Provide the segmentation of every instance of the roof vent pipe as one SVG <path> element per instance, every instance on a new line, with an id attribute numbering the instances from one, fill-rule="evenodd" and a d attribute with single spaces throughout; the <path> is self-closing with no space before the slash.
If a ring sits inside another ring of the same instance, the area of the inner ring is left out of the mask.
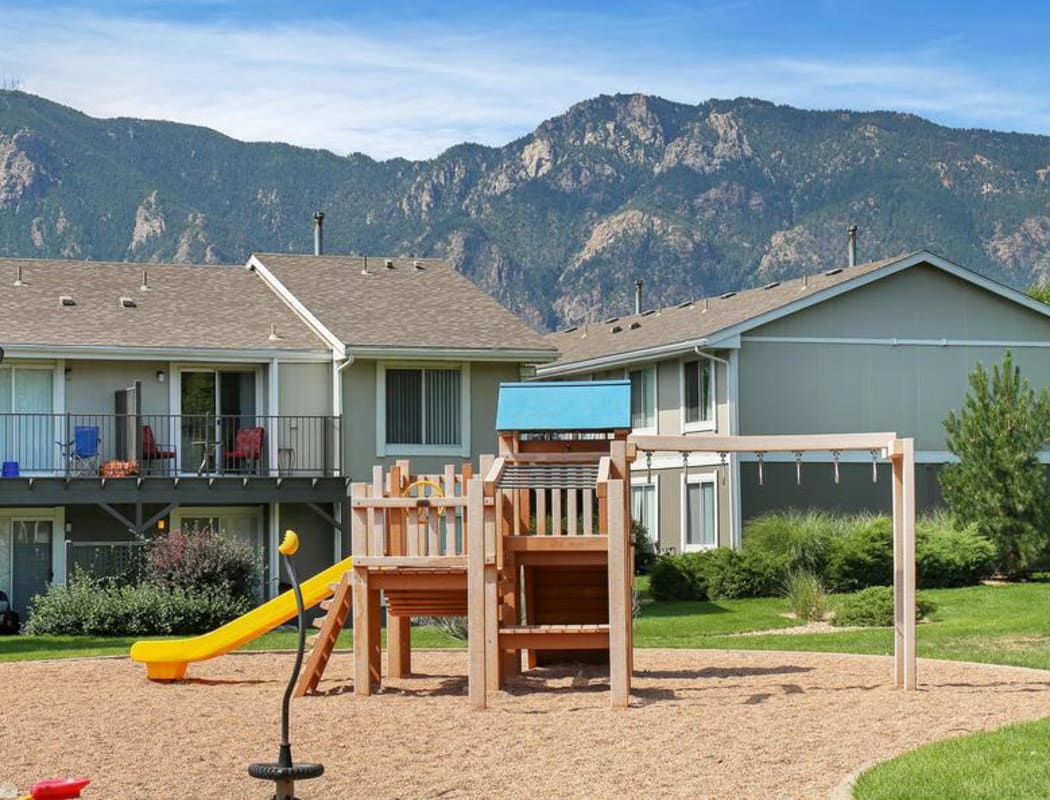
<path id="1" fill-rule="evenodd" d="M 323 229 L 324 213 L 320 211 L 316 211 L 313 217 L 314 221 L 314 255 L 319 256 L 323 254 Z"/>
<path id="2" fill-rule="evenodd" d="M 850 225 L 847 232 L 848 234 L 848 267 L 852 267 L 856 266 L 857 225 Z"/>
<path id="3" fill-rule="evenodd" d="M 644 281 L 639 279 L 635 281 L 635 314 L 640 315 L 642 311 L 642 296 Z"/>
<path id="4" fill-rule="evenodd" d="M 148 271 L 143 269 L 142 274 L 142 278 L 140 287 L 140 291 L 149 291 L 151 288 L 148 283 Z"/>
<path id="5" fill-rule="evenodd" d="M 16 268 L 16 275 L 15 280 L 13 285 L 17 287 L 24 286 L 22 265 L 18 265 Z"/>

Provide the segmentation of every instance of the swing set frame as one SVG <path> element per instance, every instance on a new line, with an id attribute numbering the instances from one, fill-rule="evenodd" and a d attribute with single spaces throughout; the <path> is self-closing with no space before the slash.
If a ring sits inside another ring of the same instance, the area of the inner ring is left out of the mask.
<path id="1" fill-rule="evenodd" d="M 720 455 L 724 464 L 727 455 L 733 453 L 754 453 L 760 461 L 766 453 L 785 452 L 794 454 L 798 470 L 801 463 L 801 454 L 808 451 L 831 452 L 836 463 L 841 452 L 868 451 L 874 460 L 889 460 L 892 466 L 892 494 L 894 601 L 894 679 L 896 687 L 911 691 L 917 689 L 915 523 L 916 497 L 914 439 L 900 437 L 895 433 L 854 433 L 848 434 L 701 436 L 630 435 L 627 443 L 645 454 L 648 463 L 653 452 L 681 453 L 686 464 L 689 453 L 714 453 Z"/>

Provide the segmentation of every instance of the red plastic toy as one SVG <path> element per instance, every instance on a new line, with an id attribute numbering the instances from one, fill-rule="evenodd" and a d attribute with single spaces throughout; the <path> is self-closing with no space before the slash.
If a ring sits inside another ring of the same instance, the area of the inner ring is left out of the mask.
<path id="1" fill-rule="evenodd" d="M 33 785 L 30 790 L 30 797 L 34 800 L 74 800 L 81 797 L 80 791 L 89 784 L 91 780 L 84 778 L 66 778 L 41 781 Z"/>

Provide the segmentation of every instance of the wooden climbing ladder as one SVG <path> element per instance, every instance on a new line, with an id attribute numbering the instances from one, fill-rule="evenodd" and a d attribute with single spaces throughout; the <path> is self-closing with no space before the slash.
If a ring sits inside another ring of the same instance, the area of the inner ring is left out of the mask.
<path id="1" fill-rule="evenodd" d="M 345 572 L 339 582 L 329 585 L 333 592 L 331 597 L 321 602 L 320 606 L 326 613 L 314 620 L 314 624 L 320 631 L 311 639 L 312 648 L 294 692 L 294 697 L 302 697 L 316 690 L 343 628 L 352 604 L 352 590 L 350 572 Z"/>

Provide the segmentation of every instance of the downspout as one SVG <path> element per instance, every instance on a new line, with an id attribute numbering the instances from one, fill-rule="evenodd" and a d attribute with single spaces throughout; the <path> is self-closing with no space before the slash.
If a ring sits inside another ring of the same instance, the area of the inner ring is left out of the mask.
<path id="1" fill-rule="evenodd" d="M 339 461 L 334 471 L 336 476 L 343 477 L 347 462 L 344 444 L 342 425 L 343 414 L 342 399 L 342 372 L 354 362 L 354 356 L 346 350 L 346 358 L 340 363 L 337 356 L 333 354 L 332 389 L 334 439 L 337 444 L 337 450 Z M 342 532 L 336 529 L 333 536 L 333 564 L 344 558 L 344 545 Z M 336 519 L 343 523 L 343 511 L 344 503 L 339 503 L 334 509 Z"/>

